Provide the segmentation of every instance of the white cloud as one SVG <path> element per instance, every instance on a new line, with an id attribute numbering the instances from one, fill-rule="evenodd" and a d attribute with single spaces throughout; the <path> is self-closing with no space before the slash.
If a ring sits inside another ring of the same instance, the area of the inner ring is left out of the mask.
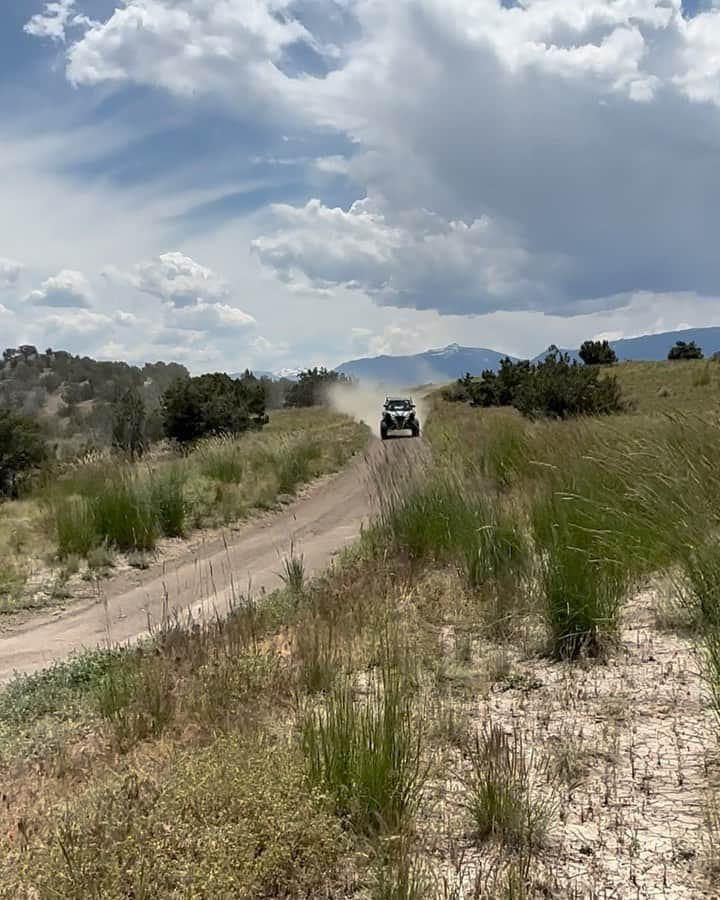
<path id="1" fill-rule="evenodd" d="M 208 268 L 179 252 L 169 252 L 160 255 L 154 259 L 135 265 L 130 272 L 122 272 L 110 267 L 103 272 L 109 279 L 127 283 L 142 292 L 156 297 L 177 307 L 188 306 L 202 302 L 207 303 L 221 302 L 229 297 L 229 288 L 225 281 Z"/>
<path id="2" fill-rule="evenodd" d="M 193 305 L 177 308 L 173 308 L 169 317 L 176 328 L 199 332 L 216 332 L 221 336 L 245 330 L 255 325 L 255 320 L 252 316 L 236 307 L 219 303 L 209 303 L 200 301 Z"/>
<path id="3" fill-rule="evenodd" d="M 89 308 L 91 304 L 92 292 L 90 285 L 83 273 L 72 270 L 62 270 L 56 275 L 49 278 L 43 282 L 39 288 L 34 290 L 27 296 L 26 301 L 37 306 L 65 308 Z"/>
<path id="4" fill-rule="evenodd" d="M 37 37 L 48 38 L 57 41 L 65 41 L 65 30 L 73 14 L 75 0 L 55 0 L 55 2 L 46 2 L 43 13 L 35 14 L 26 24 L 24 29 L 27 34 Z"/>
<path id="5" fill-rule="evenodd" d="M 446 312 L 478 314 L 500 308 L 547 308 L 558 301 L 543 288 L 549 276 L 562 272 L 563 260 L 539 255 L 533 257 L 517 240 L 486 216 L 470 222 L 447 221 L 423 209 L 398 215 L 388 211 L 382 197 L 355 202 L 348 211 L 327 208 L 314 199 L 301 209 L 279 204 L 273 209 L 281 227 L 274 233 L 255 240 L 252 246 L 264 264 L 271 267 L 284 280 L 292 280 L 299 270 L 321 289 L 341 287 L 363 290 L 384 305 L 425 309 L 436 308 L 440 298 Z"/>
<path id="6" fill-rule="evenodd" d="M 115 9 L 106 21 L 93 24 L 67 51 L 67 77 L 75 84 L 97 84 L 103 82 L 129 82 L 160 87 L 182 96 L 213 94 L 238 108 L 246 108 L 270 98 L 279 99 L 286 77 L 280 69 L 287 49 L 302 42 L 316 52 L 332 55 L 334 48 L 321 46 L 293 14 L 294 0 L 127 0 L 126 4 Z"/>
<path id="7" fill-rule="evenodd" d="M 0 257 L 0 289 L 12 287 L 17 283 L 20 274 L 23 268 L 22 264 L 14 260 Z"/>

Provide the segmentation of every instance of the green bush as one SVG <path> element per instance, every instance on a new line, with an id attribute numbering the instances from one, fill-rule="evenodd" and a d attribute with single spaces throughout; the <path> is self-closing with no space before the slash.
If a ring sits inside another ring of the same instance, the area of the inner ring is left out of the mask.
<path id="1" fill-rule="evenodd" d="M 299 373 L 296 381 L 290 384 L 285 397 L 285 407 L 308 407 L 326 403 L 328 390 L 335 384 L 351 384 L 352 380 L 341 373 L 316 367 Z"/>
<path id="2" fill-rule="evenodd" d="M 190 443 L 208 435 L 237 434 L 252 428 L 260 428 L 266 423 L 264 391 L 262 385 L 251 375 L 238 380 L 221 373 L 176 380 L 162 395 L 162 408 L 166 436 L 181 443 Z"/>
<path id="3" fill-rule="evenodd" d="M 605 365 L 617 363 L 617 356 L 607 340 L 590 340 L 584 342 L 579 351 L 579 358 L 587 365 Z"/>
<path id="4" fill-rule="evenodd" d="M 53 504 L 51 514 L 53 518 L 58 547 L 58 552 L 61 558 L 76 555 L 86 558 L 90 551 L 101 544 L 102 539 L 97 527 L 93 508 L 90 502 L 84 497 L 70 497 L 61 501 L 57 501 Z"/>
<path id="5" fill-rule="evenodd" d="M 485 407 L 498 406 L 513 406 L 527 417 L 567 418 L 584 415 L 597 415 L 621 412 L 624 408 L 619 386 L 616 379 L 610 376 L 600 377 L 599 371 L 571 360 L 568 354 L 553 349 L 536 365 L 526 361 L 515 362 L 507 358 L 502 360 L 498 372 L 485 371 L 479 379 L 470 381 L 466 378 L 458 383 L 454 394 L 445 395 L 457 400 L 467 393 L 473 405 Z"/>
<path id="6" fill-rule="evenodd" d="M 43 464 L 48 456 L 46 443 L 38 424 L 32 420 L 15 412 L 0 409 L 0 495 L 16 497 L 23 482 L 31 472 Z"/>
<path id="7" fill-rule="evenodd" d="M 693 341 L 687 342 L 679 340 L 671 347 L 668 353 L 668 360 L 694 360 L 703 359 L 704 354 L 701 348 Z"/>

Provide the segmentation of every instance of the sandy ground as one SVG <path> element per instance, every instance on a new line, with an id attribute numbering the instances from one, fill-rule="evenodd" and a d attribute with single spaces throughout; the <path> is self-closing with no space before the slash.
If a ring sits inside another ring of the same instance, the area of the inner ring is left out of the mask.
<path id="1" fill-rule="evenodd" d="M 689 638 L 656 627 L 657 590 L 644 591 L 626 608 L 622 647 L 606 664 L 560 665 L 539 658 L 514 661 L 511 676 L 494 686 L 489 695 L 467 708 L 473 728 L 491 721 L 510 733 L 517 728 L 535 764 L 534 791 L 554 809 L 547 839 L 532 870 L 549 889 L 551 896 L 593 900 L 663 898 L 720 898 L 720 884 L 708 869 L 720 859 L 718 848 L 711 850 L 707 819 L 708 809 L 715 806 L 720 777 L 717 726 L 695 646 Z M 464 845 L 458 814 L 463 785 L 456 779 L 436 786 L 446 822 L 434 826 L 446 836 L 437 849 L 458 898 L 473 898 L 487 859 L 470 840 Z M 464 767 L 460 756 L 455 760 L 459 771 Z"/>
<path id="2" fill-rule="evenodd" d="M 100 583 L 96 596 L 81 600 L 46 615 L 35 617 L 0 636 L 0 683 L 6 682 L 15 672 L 33 672 L 77 650 L 108 644 L 120 644 L 147 635 L 149 624 L 158 625 L 167 614 L 191 612 L 195 615 L 227 610 L 229 601 L 251 594 L 255 597 L 282 585 L 283 560 L 291 554 L 302 556 L 307 576 L 325 569 L 337 554 L 354 542 L 372 515 L 373 482 L 378 470 L 396 462 L 403 465 L 420 450 L 414 441 L 391 441 L 384 445 L 373 439 L 368 451 L 342 472 L 318 482 L 280 512 L 248 523 L 239 529 L 189 544 L 180 552 L 143 572 L 132 570 Z"/>

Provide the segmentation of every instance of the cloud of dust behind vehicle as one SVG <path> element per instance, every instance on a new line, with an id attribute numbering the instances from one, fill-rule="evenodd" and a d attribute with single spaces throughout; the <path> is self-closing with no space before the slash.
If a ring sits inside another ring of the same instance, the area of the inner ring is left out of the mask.
<path id="1" fill-rule="evenodd" d="M 421 430 L 424 426 L 426 415 L 429 409 L 429 404 L 424 396 L 417 395 L 405 388 L 397 388 L 368 384 L 335 384 L 329 389 L 328 398 L 333 409 L 369 426 L 374 435 L 379 436 L 384 400 L 389 396 L 412 397 L 416 405 L 417 414 L 420 420 Z"/>

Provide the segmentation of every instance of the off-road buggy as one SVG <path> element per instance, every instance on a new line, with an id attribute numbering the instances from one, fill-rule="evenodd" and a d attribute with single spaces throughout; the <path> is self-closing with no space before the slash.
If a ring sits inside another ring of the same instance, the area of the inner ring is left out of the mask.
<path id="1" fill-rule="evenodd" d="M 416 413 L 416 408 L 412 398 L 387 397 L 384 404 L 380 426 L 380 433 L 383 440 L 387 439 L 391 433 L 400 432 L 410 432 L 411 437 L 420 437 L 420 422 Z"/>

